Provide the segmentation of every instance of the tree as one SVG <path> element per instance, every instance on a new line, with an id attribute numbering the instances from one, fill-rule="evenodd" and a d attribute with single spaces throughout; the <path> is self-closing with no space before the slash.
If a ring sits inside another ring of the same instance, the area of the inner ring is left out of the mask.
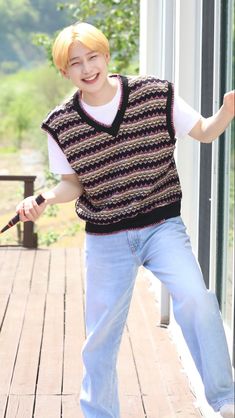
<path id="1" fill-rule="evenodd" d="M 45 59 L 44 51 L 33 44 L 32 39 L 34 34 L 38 32 L 44 32 L 51 36 L 61 26 L 69 24 L 70 20 L 61 13 L 56 6 L 59 0 L 0 0 L 0 74 L 14 73 L 21 68 L 31 68 L 46 60 Z"/>
<path id="2" fill-rule="evenodd" d="M 17 64 L 12 57 L 16 56 L 19 58 L 19 62 L 23 64 L 25 56 L 24 50 L 25 48 L 26 38 L 23 49 L 21 45 L 22 34 L 22 30 L 25 26 L 26 22 L 35 22 L 37 16 L 35 11 L 31 6 L 29 0 L 10 0 L 6 3 L 4 0 L 0 0 L 0 36 L 1 40 L 0 57 L 0 68 L 3 69 L 13 69 L 17 68 Z M 4 65 L 1 64 L 4 62 Z"/>
<path id="3" fill-rule="evenodd" d="M 110 42 L 111 55 L 113 64 L 110 71 L 121 72 L 128 69 L 131 63 L 135 60 L 138 53 L 139 37 L 139 0 L 80 0 L 76 3 L 59 4 L 58 7 L 61 10 L 66 10 L 71 17 L 71 23 L 78 21 L 84 21 L 92 24 L 98 27 L 106 35 Z M 38 43 L 42 45 L 46 48 L 50 60 L 52 63 L 51 52 L 51 46 L 56 34 L 52 39 L 43 33 L 37 37 Z M 138 71 L 137 64 L 134 72 Z"/>

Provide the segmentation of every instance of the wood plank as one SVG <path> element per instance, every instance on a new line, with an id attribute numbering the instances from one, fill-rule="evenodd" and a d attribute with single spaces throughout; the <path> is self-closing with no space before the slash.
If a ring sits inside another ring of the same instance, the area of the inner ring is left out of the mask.
<path id="1" fill-rule="evenodd" d="M 61 394 L 62 384 L 63 357 L 64 335 L 64 296 L 57 294 L 47 294 L 45 321 L 42 345 L 38 382 L 37 389 L 37 394 L 43 395 L 56 394 Z"/>
<path id="2" fill-rule="evenodd" d="M 42 334 L 44 315 L 45 299 L 45 295 L 40 295 L 30 294 L 28 301 L 22 333 L 12 382 L 10 390 L 10 394 L 16 394 L 27 395 L 35 393 L 37 373 L 38 373 L 38 367 Z"/>
<path id="3" fill-rule="evenodd" d="M 65 278 L 65 249 L 63 248 L 55 248 L 51 253 L 50 273 L 49 280 L 49 287 L 48 292 L 51 293 L 55 293 L 64 294 L 65 292 L 66 287 Z"/>
<path id="4" fill-rule="evenodd" d="M 64 357 L 63 386 L 63 394 L 74 394 L 78 393 L 81 383 L 83 371 L 81 352 L 85 337 L 84 325 L 83 304 L 81 293 L 76 292 L 75 294 L 66 295 L 65 325 Z"/>
<path id="5" fill-rule="evenodd" d="M 125 329 L 121 344 L 119 355 L 117 368 L 118 372 L 119 384 L 119 396 L 120 400 L 121 416 L 128 418 L 145 418 L 145 414 L 143 408 L 140 389 L 131 347 L 130 344 L 129 337 L 126 327 Z"/>
<path id="6" fill-rule="evenodd" d="M 48 284 L 49 272 L 50 262 L 50 258 L 51 254 L 50 250 L 37 250 L 34 265 L 32 276 L 31 289 L 31 293 L 45 293 L 47 292 Z"/>
<path id="7" fill-rule="evenodd" d="M 5 413 L 7 401 L 7 395 L 0 395 L 0 418 L 4 418 L 5 417 Z"/>
<path id="8" fill-rule="evenodd" d="M 155 352 L 160 360 L 160 366 L 164 380 L 164 386 L 166 394 L 165 396 L 171 404 L 171 406 L 177 417 L 183 418 L 194 417 L 201 417 L 201 412 L 195 407 L 195 399 L 189 388 L 188 380 L 184 372 L 174 344 L 172 341 L 167 328 L 161 328 L 156 326 L 158 319 L 156 315 L 156 305 L 154 302 L 154 296 L 148 289 L 148 281 L 143 279 L 138 282 L 136 290 L 137 304 L 138 302 L 139 307 L 143 307 L 143 300 L 145 300 L 144 307 L 144 316 L 145 314 L 149 325 L 152 329 L 152 336 L 155 346 Z"/>
<path id="9" fill-rule="evenodd" d="M 61 396 L 47 396 L 41 395 L 36 397 L 35 410 L 34 414 L 34 418 L 42 418 L 46 417 L 51 418 L 61 418 Z"/>
<path id="10" fill-rule="evenodd" d="M 0 361 L 1 369 L 0 390 L 0 394 L 8 394 L 13 371 L 20 337 L 24 315 L 26 305 L 27 301 L 27 295 L 23 294 L 12 294 L 10 298 L 8 307 L 5 318 L 0 335 Z"/>
<path id="11" fill-rule="evenodd" d="M 0 294 L 0 331 L 1 329 L 3 324 L 4 318 L 6 311 L 9 298 L 9 295 L 7 294 Z"/>
<path id="12" fill-rule="evenodd" d="M 13 287 L 12 291 L 16 293 L 24 293 L 22 292 L 28 293 L 30 290 L 31 281 L 33 266 L 35 255 L 35 250 L 22 250 L 14 280 Z"/>
<path id="13" fill-rule="evenodd" d="M 62 417 L 65 418 L 84 418 L 84 416 L 82 413 L 79 402 L 79 398 L 78 395 L 66 395 L 68 396 L 63 395 L 62 398 Z"/>
<path id="14" fill-rule="evenodd" d="M 8 250 L 7 250 L 1 267 L 0 284 L 0 294 L 5 293 L 9 294 L 11 292 L 19 260 L 21 254 L 21 250 L 12 249 Z"/>
<path id="15" fill-rule="evenodd" d="M 8 404 L 7 409 L 6 417 L 4 418 L 32 418 L 34 401 L 34 396 L 26 396 L 10 395 Z"/>
<path id="16" fill-rule="evenodd" d="M 70 249 L 66 249 L 66 275 L 67 279 L 66 292 L 68 294 L 76 292 L 83 294 L 83 286 L 81 285 L 82 281 L 82 267 L 81 254 L 81 250 L 77 248 L 68 248 Z"/>
<path id="17" fill-rule="evenodd" d="M 7 250 L 7 248 L 5 247 L 0 247 L 0 274 L 1 276 L 1 271 L 2 267 L 5 257 Z"/>

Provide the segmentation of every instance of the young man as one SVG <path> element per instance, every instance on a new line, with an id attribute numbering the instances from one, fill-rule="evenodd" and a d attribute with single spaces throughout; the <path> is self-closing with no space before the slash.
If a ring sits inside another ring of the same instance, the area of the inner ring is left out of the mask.
<path id="1" fill-rule="evenodd" d="M 86 221 L 86 323 L 87 337 L 83 350 L 84 375 L 81 392 L 81 407 L 86 418 L 120 418 L 117 384 L 116 363 L 120 342 L 128 311 L 138 267 L 143 265 L 154 273 L 167 287 L 172 297 L 175 317 L 181 328 L 204 384 L 206 397 L 211 406 L 224 417 L 233 417 L 233 390 L 232 371 L 220 313 L 215 295 L 207 291 L 198 265 L 192 252 L 190 241 L 180 216 L 181 189 L 174 159 L 175 138 L 187 134 L 202 142 L 211 142 L 224 131 L 234 116 L 234 92 L 226 93 L 222 106 L 216 114 L 206 119 L 192 109 L 178 97 L 174 97 L 172 83 L 152 77 L 126 77 L 119 75 L 108 76 L 109 44 L 102 32 L 87 23 L 78 23 L 62 30 L 53 45 L 53 57 L 56 68 L 78 88 L 73 97 L 52 111 L 43 122 L 42 127 L 48 134 L 49 158 L 52 172 L 61 174 L 61 181 L 54 189 L 43 192 L 46 202 L 38 207 L 34 197 L 27 198 L 17 207 L 22 221 L 36 220 L 48 204 L 60 203 L 77 199 L 76 208 L 78 216 Z"/>

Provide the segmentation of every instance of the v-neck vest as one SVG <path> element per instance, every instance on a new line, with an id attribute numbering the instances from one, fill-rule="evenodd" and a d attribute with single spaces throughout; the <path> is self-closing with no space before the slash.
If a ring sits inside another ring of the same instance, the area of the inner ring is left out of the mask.
<path id="1" fill-rule="evenodd" d="M 175 135 L 172 117 L 173 109 L 173 88 L 171 83 L 148 76 L 144 77 L 130 77 L 118 76 L 120 80 L 122 93 L 118 110 L 112 125 L 108 126 L 98 122 L 87 114 L 80 104 L 79 91 L 64 104 L 54 109 L 42 123 L 42 128 L 51 134 L 67 157 L 68 161 L 77 174 L 84 187 L 84 194 L 76 201 L 76 210 L 79 217 L 86 221 L 86 231 L 92 233 L 110 233 L 126 229 L 138 228 L 150 225 L 180 214 L 180 203 L 182 195 L 179 179 L 174 160 Z"/>

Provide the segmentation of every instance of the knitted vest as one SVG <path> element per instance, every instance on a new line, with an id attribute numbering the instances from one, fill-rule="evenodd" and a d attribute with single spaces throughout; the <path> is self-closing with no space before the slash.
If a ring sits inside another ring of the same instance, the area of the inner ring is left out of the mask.
<path id="1" fill-rule="evenodd" d="M 64 104 L 52 111 L 42 123 L 42 128 L 52 135 L 66 156 L 68 161 L 77 174 L 84 187 L 84 194 L 76 201 L 76 210 L 79 217 L 86 221 L 86 231 L 93 233 L 108 233 L 125 229 L 143 227 L 180 214 L 181 189 L 174 159 L 175 139 L 172 119 L 173 97 L 173 91 L 171 83 L 151 77 L 129 77 L 118 76 L 122 86 L 122 94 L 118 112 L 111 126 L 107 126 L 96 121 L 87 114 L 80 103 L 78 92 Z"/>

